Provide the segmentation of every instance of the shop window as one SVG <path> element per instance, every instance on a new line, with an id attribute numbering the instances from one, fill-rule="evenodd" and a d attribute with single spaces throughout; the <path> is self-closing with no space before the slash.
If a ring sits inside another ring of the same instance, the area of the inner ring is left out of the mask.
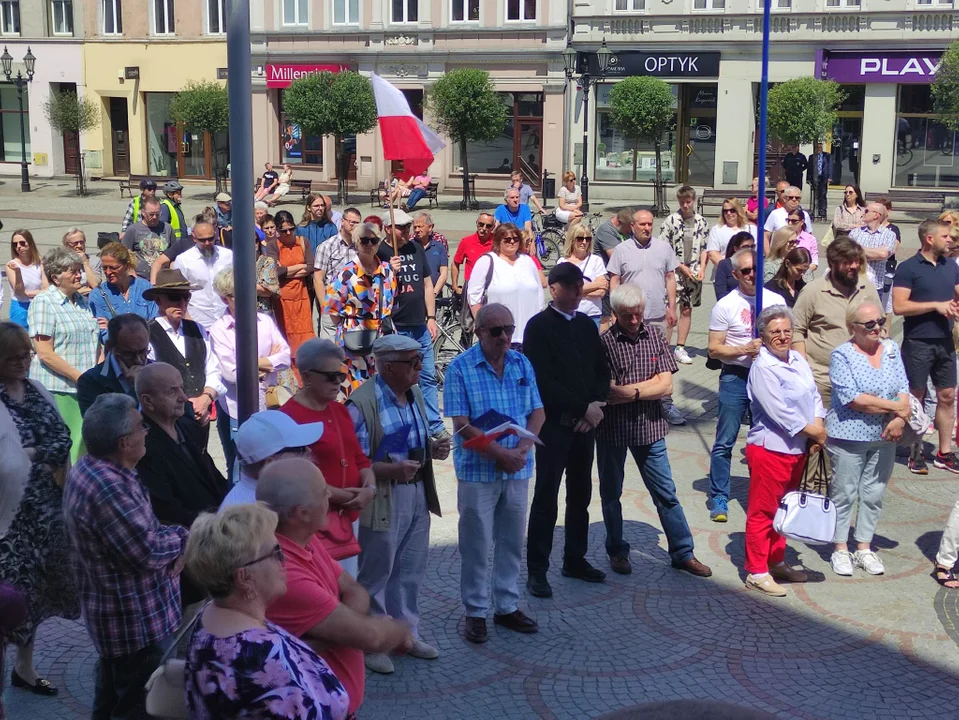
<path id="1" fill-rule="evenodd" d="M 303 25 L 304 26 L 308 24 L 308 14 L 309 0 L 282 0 L 283 24 L 289 26 Z"/>
<path id="2" fill-rule="evenodd" d="M 145 93 L 145 100 L 147 123 L 148 174 L 152 176 L 177 176 L 177 157 L 178 141 L 176 127 L 170 115 L 170 106 L 174 93 Z"/>
<path id="3" fill-rule="evenodd" d="M 153 0 L 153 33 L 156 35 L 173 35 L 175 32 L 174 15 L 174 0 Z"/>
<path id="4" fill-rule="evenodd" d="M 419 0 L 391 0 L 391 23 L 395 24 L 414 23 L 418 22 L 418 6 Z"/>
<path id="5" fill-rule="evenodd" d="M 20 35 L 20 13 L 19 0 L 3 0 L 0 3 L 0 29 L 3 35 Z"/>
<path id="6" fill-rule="evenodd" d="M 953 0 L 917 0 L 917 5 L 921 7 L 931 7 L 935 5 L 942 7 L 948 7 L 953 5 Z"/>
<path id="7" fill-rule="evenodd" d="M 359 0 L 333 0 L 333 23 L 337 25 L 355 25 L 359 24 Z"/>
<path id="8" fill-rule="evenodd" d="M 53 35 L 73 35 L 73 9 L 72 0 L 51 0 L 51 31 Z"/>
<path id="9" fill-rule="evenodd" d="M 507 122 L 497 137 L 490 141 L 467 143 L 467 154 L 470 173 L 509 175 L 515 169 L 522 170 L 532 184 L 538 187 L 541 171 L 543 108 L 544 97 L 542 93 L 501 93 L 510 108 Z M 463 171 L 459 143 L 453 146 L 453 166 L 458 171 Z"/>
<path id="10" fill-rule="evenodd" d="M 226 34 L 226 0 L 207 0 L 207 33 L 213 35 Z"/>
<path id="11" fill-rule="evenodd" d="M 479 22 L 479 0 L 451 0 L 451 20 L 454 22 Z"/>
<path id="12" fill-rule="evenodd" d="M 724 10 L 726 5 L 725 0 L 694 0 L 693 9 L 696 10 Z"/>
<path id="13" fill-rule="evenodd" d="M 0 85 L 0 150 L 2 162 L 22 162 L 20 112 L 17 91 L 13 84 L 5 83 Z M 29 109 L 28 86 L 23 89 L 24 126 L 27 130 L 30 126 Z M 31 146 L 29 133 L 26 138 L 26 158 L 31 158 Z"/>
<path id="14" fill-rule="evenodd" d="M 777 9 L 784 10 L 791 9 L 792 5 L 792 0 L 777 0 L 777 6 L 776 4 Z"/>
<path id="15" fill-rule="evenodd" d="M 900 85 L 898 101 L 895 166 L 893 184 L 897 186 L 959 188 L 959 138 L 956 133 L 938 121 L 932 110 L 931 86 L 927 85 Z"/>
<path id="16" fill-rule="evenodd" d="M 101 10 L 102 34 L 107 35 L 122 35 L 122 15 L 121 0 L 101 0 Z"/>
<path id="17" fill-rule="evenodd" d="M 506 19 L 509 21 L 536 21 L 536 0 L 506 0 Z"/>
<path id="18" fill-rule="evenodd" d="M 643 143 L 627 137 L 613 127 L 608 106 L 609 92 L 613 84 L 605 83 L 597 86 L 596 99 L 596 125 L 598 132 L 595 141 L 594 167 L 593 176 L 595 180 L 622 182 L 649 182 L 655 179 L 656 163 L 654 146 L 650 143 Z M 671 130 L 664 140 L 661 152 L 663 177 L 666 182 L 675 182 L 677 177 L 678 159 L 676 152 L 675 130 Z M 679 86 L 673 84 L 674 107 L 678 108 L 678 98 Z M 675 115 L 671 126 L 675 128 L 677 119 Z"/>
<path id="19" fill-rule="evenodd" d="M 281 162 L 296 165 L 306 165 L 322 167 L 323 163 L 323 137 L 312 135 L 305 136 L 299 126 L 290 122 L 282 109 L 282 90 L 280 96 L 280 150 Z"/>
<path id="20" fill-rule="evenodd" d="M 615 0 L 615 11 L 620 12 L 638 12 L 645 11 L 645 0 Z"/>

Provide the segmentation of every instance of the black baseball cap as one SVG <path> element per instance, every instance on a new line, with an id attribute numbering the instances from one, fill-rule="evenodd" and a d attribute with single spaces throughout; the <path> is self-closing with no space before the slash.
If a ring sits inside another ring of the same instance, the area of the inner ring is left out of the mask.
<path id="1" fill-rule="evenodd" d="M 570 262 L 564 262 L 558 264 L 551 269 L 548 276 L 548 284 L 574 285 L 584 281 L 584 276 L 578 266 Z"/>

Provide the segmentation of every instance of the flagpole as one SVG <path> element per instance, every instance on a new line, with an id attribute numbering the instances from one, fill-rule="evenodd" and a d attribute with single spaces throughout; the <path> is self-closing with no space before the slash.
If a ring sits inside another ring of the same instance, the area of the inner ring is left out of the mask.
<path id="1" fill-rule="evenodd" d="M 398 244 L 395 229 L 393 199 L 392 199 L 389 185 L 389 181 L 387 181 L 387 196 L 389 208 L 391 240 L 391 243 L 393 248 L 394 256 L 398 256 Z"/>
<path id="2" fill-rule="evenodd" d="M 771 0 L 764 0 L 763 31 L 762 60 L 760 95 L 760 124 L 758 140 L 760 144 L 759 151 L 757 234 L 756 261 L 754 271 L 754 279 L 756 288 L 755 309 L 756 317 L 762 309 L 764 251 L 765 198 L 765 181 L 767 150 L 767 122 L 768 88 L 769 46 Z"/>

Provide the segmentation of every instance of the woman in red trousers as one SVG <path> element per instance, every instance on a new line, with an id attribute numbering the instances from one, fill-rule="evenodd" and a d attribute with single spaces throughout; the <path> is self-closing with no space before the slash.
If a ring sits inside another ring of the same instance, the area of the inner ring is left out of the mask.
<path id="1" fill-rule="evenodd" d="M 791 312 L 784 305 L 764 308 L 755 322 L 763 344 L 750 370 L 747 389 L 754 424 L 748 433 L 746 453 L 750 482 L 745 533 L 747 588 L 770 596 L 783 597 L 787 591 L 775 581 L 804 582 L 807 578 L 804 572 L 789 567 L 785 562 L 786 539 L 773 529 L 773 520 L 779 503 L 786 493 L 797 488 L 802 478 L 808 455 L 820 452 L 826 440 L 824 420 L 826 413 L 810 368 L 803 356 L 791 349 L 793 321 Z"/>

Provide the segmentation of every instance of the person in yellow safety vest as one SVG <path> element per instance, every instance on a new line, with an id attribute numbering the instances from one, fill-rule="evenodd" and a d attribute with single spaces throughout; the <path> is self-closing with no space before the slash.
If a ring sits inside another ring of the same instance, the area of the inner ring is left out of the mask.
<path id="1" fill-rule="evenodd" d="M 172 179 L 161 187 L 166 197 L 161 202 L 161 212 L 160 219 L 171 226 L 176 239 L 180 239 L 189 231 L 181 207 L 183 185 Z"/>
<path id="2" fill-rule="evenodd" d="M 121 224 L 120 235 L 124 234 L 130 225 L 134 224 L 140 220 L 142 206 L 145 199 L 155 197 L 157 186 L 155 182 L 151 179 L 144 179 L 139 182 L 140 194 L 132 198 L 129 204 Z"/>

